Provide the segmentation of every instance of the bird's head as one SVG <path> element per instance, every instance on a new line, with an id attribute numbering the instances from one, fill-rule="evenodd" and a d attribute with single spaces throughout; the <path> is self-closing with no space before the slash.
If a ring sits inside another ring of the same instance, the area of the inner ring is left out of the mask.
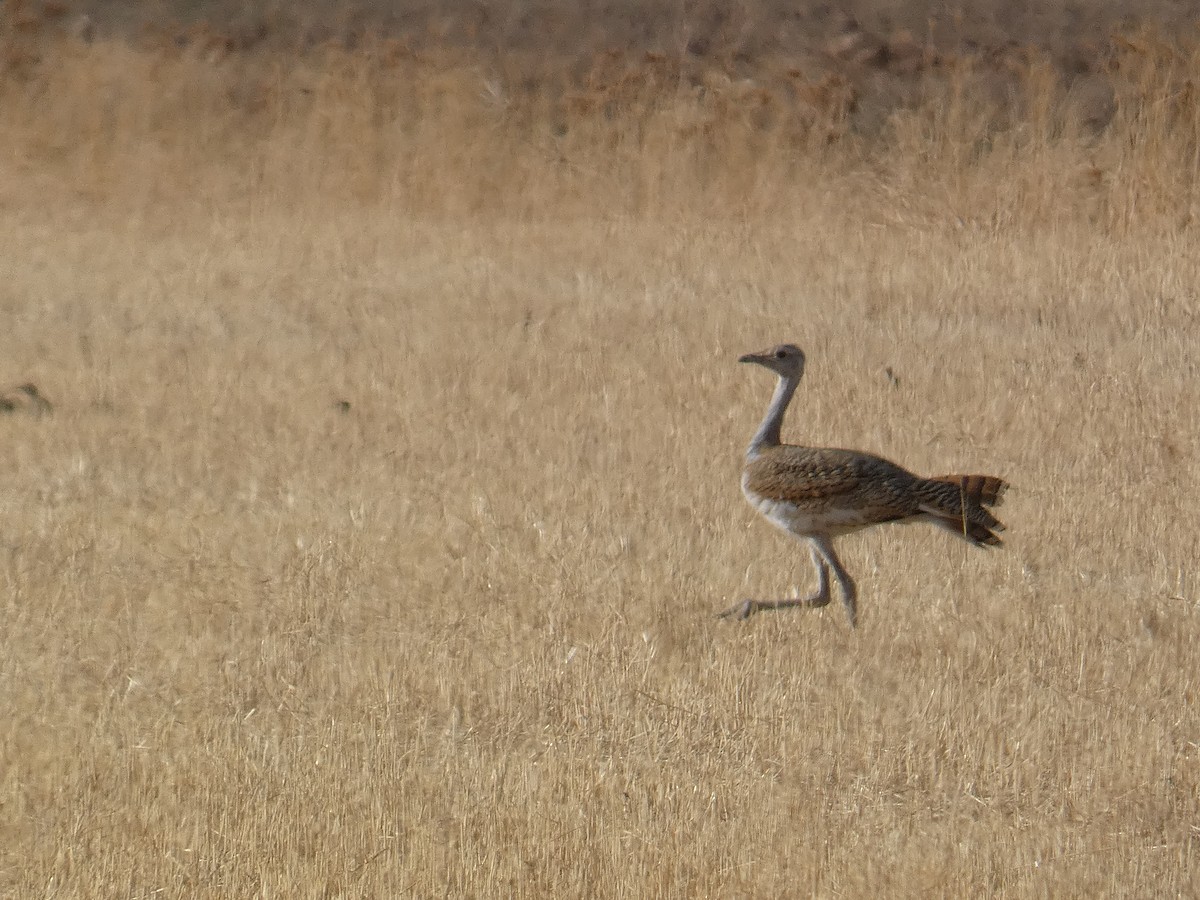
<path id="1" fill-rule="evenodd" d="M 739 362 L 759 364 L 773 371 L 781 377 L 799 379 L 803 373 L 805 364 L 805 355 L 800 348 L 792 344 L 783 344 L 758 353 L 750 353 L 739 357 Z"/>

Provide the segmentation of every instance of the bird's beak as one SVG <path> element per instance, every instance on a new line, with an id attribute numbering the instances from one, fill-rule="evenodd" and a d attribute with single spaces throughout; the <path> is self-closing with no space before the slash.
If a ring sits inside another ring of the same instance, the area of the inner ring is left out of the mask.
<path id="1" fill-rule="evenodd" d="M 743 355 L 738 358 L 739 363 L 759 362 L 759 354 L 749 353 Z"/>

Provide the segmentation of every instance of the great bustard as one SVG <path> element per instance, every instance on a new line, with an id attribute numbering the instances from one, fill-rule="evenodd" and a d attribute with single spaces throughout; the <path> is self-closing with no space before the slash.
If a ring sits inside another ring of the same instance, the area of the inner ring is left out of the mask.
<path id="1" fill-rule="evenodd" d="M 781 429 L 785 412 L 803 374 L 806 357 L 796 345 L 784 344 L 767 351 L 743 355 L 738 362 L 762 364 L 780 377 L 767 413 L 747 450 L 741 488 L 750 504 L 775 525 L 808 542 L 818 581 L 817 591 L 809 597 L 774 600 L 746 600 L 719 615 L 744 619 L 758 611 L 797 607 L 823 607 L 831 601 L 829 569 L 837 579 L 852 627 L 857 621 L 857 586 L 835 553 L 832 542 L 833 537 L 885 522 L 928 521 L 981 546 L 1000 545 L 1003 525 L 985 508 L 999 504 L 1008 484 L 998 477 L 976 475 L 950 475 L 924 479 L 878 456 L 851 450 L 795 446 L 781 443 Z"/>

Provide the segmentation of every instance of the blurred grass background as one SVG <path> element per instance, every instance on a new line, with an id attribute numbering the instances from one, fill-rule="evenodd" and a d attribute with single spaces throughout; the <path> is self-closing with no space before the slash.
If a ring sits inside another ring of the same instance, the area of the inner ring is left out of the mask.
<path id="1" fill-rule="evenodd" d="M 706 32 L 700 8 L 552 9 L 432 8 L 376 19 L 347 8 L 327 19 L 280 6 L 247 31 L 238 9 L 6 5 L 0 42 L 0 230 L 8 264 L 0 299 L 0 379 L 35 383 L 55 409 L 0 416 L 9 463 L 0 490 L 0 674 L 6 729 L 0 737 L 0 886 L 13 896 L 1162 895 L 1196 893 L 1198 755 L 1192 480 L 1197 466 L 1197 45 L 1172 7 L 1132 22 L 1115 6 L 1035 11 L 916 18 L 918 7 L 797 11 L 795 20 L 740 5 Z M 1006 549 L 985 554 L 928 529 L 884 529 L 845 541 L 843 555 L 862 585 L 863 627 L 851 634 L 838 610 L 723 624 L 710 615 L 742 597 L 776 595 L 809 576 L 806 552 L 755 519 L 738 492 L 739 457 L 769 397 L 769 380 L 735 366 L 736 355 L 784 339 L 802 344 L 811 362 L 784 436 L 880 452 L 919 471 L 988 470 L 1012 480 Z"/>

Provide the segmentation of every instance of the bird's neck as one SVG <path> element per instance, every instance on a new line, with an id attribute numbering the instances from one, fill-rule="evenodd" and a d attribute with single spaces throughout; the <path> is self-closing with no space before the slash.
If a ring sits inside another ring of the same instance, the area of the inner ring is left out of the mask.
<path id="1" fill-rule="evenodd" d="M 798 379 L 784 377 L 780 377 L 774 392 L 770 405 L 762 422 L 747 450 L 747 458 L 752 459 L 764 449 L 781 445 L 781 430 L 785 413 L 798 384 Z"/>

